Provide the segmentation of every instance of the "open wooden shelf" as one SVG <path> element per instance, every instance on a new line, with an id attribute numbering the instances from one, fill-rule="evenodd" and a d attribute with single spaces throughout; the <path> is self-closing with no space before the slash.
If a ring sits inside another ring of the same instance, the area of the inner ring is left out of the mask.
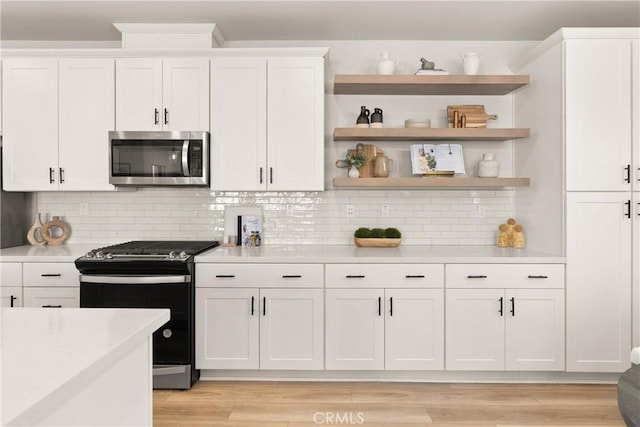
<path id="1" fill-rule="evenodd" d="M 335 128 L 333 137 L 334 141 L 370 140 L 379 141 L 391 141 L 395 140 L 402 141 L 427 140 L 490 141 L 488 140 L 501 141 L 530 137 L 530 130 L 527 128 L 357 128 Z"/>
<path id="2" fill-rule="evenodd" d="M 530 186 L 530 178 L 475 178 L 471 177 L 467 178 L 443 177 L 411 177 L 389 178 L 357 178 L 337 177 L 333 179 L 333 184 L 335 188 L 390 188 L 394 187 L 417 188 L 465 188 L 500 187 L 523 186 Z"/>
<path id="3" fill-rule="evenodd" d="M 373 95 L 504 95 L 528 84 L 530 80 L 529 75 L 412 75 L 339 74 L 334 76 L 334 94 L 364 95 L 368 94 Z"/>

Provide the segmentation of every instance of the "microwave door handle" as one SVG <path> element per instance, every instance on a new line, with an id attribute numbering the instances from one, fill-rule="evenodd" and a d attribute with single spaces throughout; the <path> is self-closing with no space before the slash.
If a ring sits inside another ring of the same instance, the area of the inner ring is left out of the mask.
<path id="1" fill-rule="evenodd" d="M 188 177 L 190 176 L 188 160 L 189 148 L 190 141 L 186 139 L 183 143 L 182 152 L 182 163 L 183 175 L 184 177 Z"/>

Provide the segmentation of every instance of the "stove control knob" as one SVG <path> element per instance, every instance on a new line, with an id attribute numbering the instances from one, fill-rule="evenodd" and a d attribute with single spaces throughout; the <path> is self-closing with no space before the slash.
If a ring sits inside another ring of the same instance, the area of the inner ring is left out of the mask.
<path id="1" fill-rule="evenodd" d="M 188 257 L 185 251 L 181 251 L 179 255 L 180 259 L 186 259 Z"/>
<path id="2" fill-rule="evenodd" d="M 170 251 L 168 255 L 168 258 L 171 259 L 175 259 L 176 257 L 176 255 L 174 251 Z"/>
<path id="3" fill-rule="evenodd" d="M 99 251 L 95 253 L 95 258 L 99 259 L 103 259 L 105 255 L 104 254 L 102 251 Z"/>
<path id="4" fill-rule="evenodd" d="M 89 252 L 87 253 L 86 253 L 85 257 L 88 258 L 93 258 L 94 256 L 94 252 Z"/>
<path id="5" fill-rule="evenodd" d="M 107 253 L 106 256 L 107 259 L 113 259 L 113 254 L 111 253 Z"/>

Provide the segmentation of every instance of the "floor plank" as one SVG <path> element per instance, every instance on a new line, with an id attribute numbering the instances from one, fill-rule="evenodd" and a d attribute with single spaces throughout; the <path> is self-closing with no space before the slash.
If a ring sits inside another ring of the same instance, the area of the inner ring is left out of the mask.
<path id="1" fill-rule="evenodd" d="M 154 390 L 154 427 L 309 427 L 323 425 L 363 425 L 373 427 L 441 427 L 462 426 L 485 427 L 526 427 L 625 426 L 617 407 L 617 390 L 615 385 L 587 384 L 475 384 L 359 382 L 229 381 L 199 381 L 188 391 Z"/>

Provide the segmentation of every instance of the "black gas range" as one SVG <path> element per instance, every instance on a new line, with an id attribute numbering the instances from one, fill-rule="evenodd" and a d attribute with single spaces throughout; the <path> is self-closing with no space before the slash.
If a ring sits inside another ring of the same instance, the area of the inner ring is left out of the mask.
<path id="1" fill-rule="evenodd" d="M 80 273 L 80 306 L 88 308 L 170 308 L 172 318 L 153 334 L 154 388 L 188 389 L 200 376 L 195 366 L 195 255 L 218 246 L 218 241 L 133 241 L 92 250 L 74 262 Z"/>

